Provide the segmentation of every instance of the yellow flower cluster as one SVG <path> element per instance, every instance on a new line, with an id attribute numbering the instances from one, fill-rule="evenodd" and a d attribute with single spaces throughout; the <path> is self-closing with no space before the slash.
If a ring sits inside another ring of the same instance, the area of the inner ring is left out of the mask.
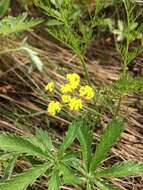
<path id="1" fill-rule="evenodd" d="M 77 111 L 83 108 L 83 106 L 82 102 L 80 98 L 74 98 L 76 97 L 72 98 L 71 99 L 69 103 L 69 109 L 72 111 Z"/>
<path id="2" fill-rule="evenodd" d="M 71 74 L 67 74 L 66 77 L 68 81 L 68 83 L 64 85 L 61 86 L 61 92 L 64 94 L 70 93 L 74 91 L 78 86 L 80 82 L 80 78 L 78 74 L 74 73 L 69 73 Z"/>
<path id="3" fill-rule="evenodd" d="M 79 89 L 78 93 L 81 98 L 80 98 L 76 96 L 73 95 L 75 89 L 77 89 L 80 83 L 80 77 L 78 74 L 74 73 L 69 73 L 71 74 L 67 74 L 66 77 L 68 81 L 66 84 L 61 86 L 60 90 L 62 94 L 61 97 L 61 103 L 57 101 L 51 101 L 48 106 L 47 111 L 53 116 L 57 115 L 55 114 L 59 112 L 60 112 L 61 108 L 62 108 L 62 104 L 66 104 L 69 106 L 69 110 L 73 111 L 77 111 L 81 109 L 83 109 L 83 103 L 81 97 L 82 98 L 87 100 L 91 100 L 92 99 L 94 95 L 94 91 L 92 87 L 88 85 L 82 86 Z M 45 91 L 47 91 L 52 92 L 54 89 L 54 84 L 52 81 L 45 86 Z"/>
<path id="4" fill-rule="evenodd" d="M 48 113 L 49 113 L 53 116 L 57 115 L 55 114 L 59 112 L 60 112 L 61 108 L 61 106 L 60 102 L 56 101 L 51 101 L 49 104 L 47 109 Z"/>
<path id="5" fill-rule="evenodd" d="M 60 90 L 62 90 L 60 91 L 64 94 L 70 93 L 74 90 L 73 89 L 72 85 L 68 83 L 69 84 L 62 85 Z"/>
<path id="6" fill-rule="evenodd" d="M 63 103 L 69 103 L 71 99 L 71 96 L 69 95 L 62 95 L 61 98 Z"/>
<path id="7" fill-rule="evenodd" d="M 79 91 L 81 97 L 85 97 L 85 99 L 90 100 L 92 99 L 94 95 L 94 90 L 88 85 L 84 85 L 86 86 L 81 86 L 80 90 Z"/>

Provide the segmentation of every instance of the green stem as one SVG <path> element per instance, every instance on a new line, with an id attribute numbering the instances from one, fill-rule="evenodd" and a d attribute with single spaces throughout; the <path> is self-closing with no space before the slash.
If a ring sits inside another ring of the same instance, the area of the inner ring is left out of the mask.
<path id="1" fill-rule="evenodd" d="M 94 109 L 87 106 L 84 106 L 85 109 L 92 112 L 93 113 L 97 116 L 103 116 L 103 114 L 99 112 Z"/>
<path id="2" fill-rule="evenodd" d="M 122 99 L 122 97 L 124 96 L 120 95 L 119 99 L 115 113 L 114 117 L 116 118 L 117 117 L 120 110 Z"/>
<path id="3" fill-rule="evenodd" d="M 90 81 L 87 67 L 86 63 L 83 56 L 81 55 L 79 55 L 79 58 L 81 63 L 84 70 L 84 74 L 87 81 L 90 86 Z"/>

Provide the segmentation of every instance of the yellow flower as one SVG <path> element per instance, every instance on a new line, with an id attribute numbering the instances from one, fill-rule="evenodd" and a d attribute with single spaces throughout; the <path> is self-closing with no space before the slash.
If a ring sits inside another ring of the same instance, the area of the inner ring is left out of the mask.
<path id="1" fill-rule="evenodd" d="M 67 95 L 62 95 L 61 98 L 63 103 L 69 103 L 71 99 L 71 96 Z"/>
<path id="2" fill-rule="evenodd" d="M 74 91 L 78 86 L 80 82 L 80 78 L 78 74 L 74 73 L 70 74 L 67 74 L 66 78 L 67 78 L 69 82 L 66 84 L 61 86 L 61 92 L 64 94 L 70 93 Z"/>
<path id="3" fill-rule="evenodd" d="M 79 91 L 81 97 L 85 97 L 85 99 L 90 100 L 92 99 L 94 95 L 94 91 L 93 88 L 88 85 L 84 85 L 86 86 L 81 86 L 80 90 Z"/>
<path id="4" fill-rule="evenodd" d="M 51 101 L 49 104 L 47 109 L 48 113 L 49 113 L 53 116 L 57 115 L 55 114 L 59 112 L 60 112 L 61 108 L 61 106 L 60 102 L 56 101 Z"/>
<path id="5" fill-rule="evenodd" d="M 47 91 L 52 92 L 54 89 L 54 84 L 55 83 L 52 82 L 48 83 L 45 87 L 45 91 Z"/>
<path id="6" fill-rule="evenodd" d="M 77 82 L 79 85 L 80 81 L 80 76 L 76 73 L 70 73 L 66 75 L 66 77 L 69 81 L 70 83 Z"/>
<path id="7" fill-rule="evenodd" d="M 66 75 L 66 77 L 69 81 L 69 82 L 71 85 L 73 90 L 76 89 L 80 82 L 80 76 L 78 74 L 74 73 L 70 73 Z"/>
<path id="8" fill-rule="evenodd" d="M 72 97 L 69 103 L 70 110 L 75 111 L 82 109 L 83 107 L 81 99 L 77 98 L 74 97 L 73 99 Z"/>
<path id="9" fill-rule="evenodd" d="M 69 93 L 73 91 L 73 89 L 70 83 L 66 84 L 61 86 L 61 92 L 64 94 Z"/>

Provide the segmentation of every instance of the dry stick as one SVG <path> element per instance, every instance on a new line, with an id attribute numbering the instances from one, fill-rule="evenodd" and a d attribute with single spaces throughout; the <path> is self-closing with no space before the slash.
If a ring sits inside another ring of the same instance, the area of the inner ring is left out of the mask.
<path id="1" fill-rule="evenodd" d="M 9 123 L 5 122 L 7 121 L 0 120 L 0 124 L 4 125 L 6 129 L 7 127 L 10 128 L 16 132 L 21 134 L 22 135 L 28 135 L 30 134 L 26 132 L 19 129 L 13 125 Z"/>

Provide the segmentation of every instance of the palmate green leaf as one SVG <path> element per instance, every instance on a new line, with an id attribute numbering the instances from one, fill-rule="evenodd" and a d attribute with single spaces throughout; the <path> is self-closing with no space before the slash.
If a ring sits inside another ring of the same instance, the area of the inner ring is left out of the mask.
<path id="1" fill-rule="evenodd" d="M 63 154 L 65 151 L 71 144 L 75 139 L 77 136 L 78 131 L 79 127 L 83 125 L 83 123 L 80 118 L 75 119 L 69 126 L 68 129 L 66 136 L 63 141 L 63 142 L 60 147 L 60 154 Z"/>
<path id="2" fill-rule="evenodd" d="M 32 20 L 28 20 L 26 19 L 27 15 L 26 13 L 25 13 L 21 15 L 16 17 L 9 16 L 4 18 L 0 21 L 0 35 L 6 36 L 7 35 L 11 35 L 9 34 L 20 32 L 26 30 L 39 24 L 43 21 L 38 19 Z"/>
<path id="3" fill-rule="evenodd" d="M 119 164 L 119 163 L 114 165 L 111 167 L 104 170 L 100 171 L 95 174 L 98 177 L 123 177 L 128 176 L 141 175 L 139 174 L 143 173 L 143 163 L 139 163 L 135 161 L 127 161 L 123 162 Z"/>
<path id="4" fill-rule="evenodd" d="M 81 150 L 82 152 L 83 160 L 85 164 L 85 167 L 88 173 L 89 169 L 89 167 L 91 159 L 92 152 L 91 151 L 92 136 L 90 130 L 90 129 L 86 121 L 83 120 L 83 122 L 82 120 L 83 124 L 79 126 L 81 127 L 79 128 L 77 137 L 80 143 Z"/>
<path id="5" fill-rule="evenodd" d="M 19 136 L 11 134 L 6 133 L 2 133 L 1 135 L 0 133 L 0 149 L 1 149 L 8 152 L 13 152 L 19 154 L 20 154 L 24 153 L 28 155 L 32 155 L 44 157 L 47 157 L 47 153 L 46 155 L 40 148 L 29 142 L 26 138 Z"/>
<path id="6" fill-rule="evenodd" d="M 123 130 L 123 122 L 119 120 L 114 120 L 110 122 L 109 122 L 105 130 L 104 131 L 100 141 L 98 145 L 97 146 L 95 153 L 93 156 L 91 163 L 90 168 L 92 172 L 97 168 L 106 157 L 106 156 L 108 152 L 111 148 L 116 142 L 118 138 L 121 134 L 121 133 Z"/>
<path id="7" fill-rule="evenodd" d="M 56 170 L 52 172 L 51 177 L 48 182 L 48 190 L 59 190 L 60 188 L 60 178 L 58 170 Z"/>
<path id="8" fill-rule="evenodd" d="M 3 16 L 6 12 L 8 9 L 10 5 L 10 0 L 1 0 L 0 5 L 0 16 Z"/>
<path id="9" fill-rule="evenodd" d="M 30 185 L 31 184 L 48 169 L 49 166 L 46 164 L 45 164 L 41 166 L 37 166 L 33 168 L 28 170 L 21 174 L 16 176 L 17 177 L 14 177 L 10 180 L 5 181 L 4 183 L 0 183 L 0 189 L 3 190 L 23 190 L 27 188 L 29 184 Z"/>
<path id="10" fill-rule="evenodd" d="M 60 172 L 62 175 L 64 179 L 64 183 L 67 184 L 75 185 L 78 184 L 83 184 L 83 182 L 82 178 L 74 174 L 69 167 L 62 163 L 61 163 L 59 168 Z"/>
<path id="11" fill-rule="evenodd" d="M 97 187 L 101 190 L 122 190 L 120 188 L 113 185 L 111 185 L 100 179 L 95 179 L 95 181 L 94 181 Z"/>

